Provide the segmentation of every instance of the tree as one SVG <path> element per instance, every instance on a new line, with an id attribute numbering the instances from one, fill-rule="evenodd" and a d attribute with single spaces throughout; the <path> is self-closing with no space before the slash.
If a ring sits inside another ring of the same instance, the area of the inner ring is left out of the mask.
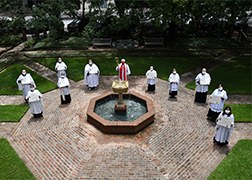
<path id="1" fill-rule="evenodd" d="M 61 38 L 64 31 L 64 26 L 61 15 L 66 15 L 73 18 L 77 16 L 77 12 L 75 11 L 79 8 L 78 7 L 76 2 L 80 2 L 79 1 L 73 0 L 72 1 L 66 0 L 44 0 L 46 1 L 39 4 L 38 4 L 33 13 L 33 17 L 35 18 L 35 22 L 33 23 L 37 23 L 36 28 L 37 30 L 39 25 L 39 21 L 41 25 L 46 22 L 48 22 L 47 23 L 49 27 L 49 38 L 53 40 L 59 39 Z"/>
<path id="2" fill-rule="evenodd" d="M 23 0 L 18 0 L 14 1 L 10 0 L 1 0 L 0 3 L 0 8 L 5 9 L 7 14 L 9 14 L 9 16 L 12 20 L 12 21 L 9 26 L 13 29 L 13 32 L 16 36 L 18 28 L 20 28 L 23 36 L 23 40 L 26 41 L 27 39 L 25 28 L 25 16 L 23 12 L 23 5 L 22 7 Z"/>

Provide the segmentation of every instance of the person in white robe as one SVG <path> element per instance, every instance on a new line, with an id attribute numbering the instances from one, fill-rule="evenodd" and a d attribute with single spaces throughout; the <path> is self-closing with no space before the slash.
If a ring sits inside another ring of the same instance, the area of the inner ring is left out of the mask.
<path id="1" fill-rule="evenodd" d="M 128 78 L 131 73 L 129 65 L 125 63 L 125 59 L 122 59 L 120 64 L 116 67 L 116 71 L 120 71 L 117 73 L 120 75 L 118 75 L 121 81 L 128 81 Z"/>
<path id="2" fill-rule="evenodd" d="M 28 101 L 26 99 L 27 94 L 30 89 L 30 85 L 32 84 L 36 89 L 36 85 L 32 77 L 29 73 L 26 73 L 26 70 L 22 70 L 22 74 L 20 75 L 16 81 L 16 82 L 18 86 L 19 91 L 21 91 L 22 89 L 23 95 L 23 96 L 26 102 L 28 103 Z"/>
<path id="3" fill-rule="evenodd" d="M 37 89 L 36 91 L 33 85 L 30 86 L 30 90 L 27 94 L 26 98 L 29 102 L 30 109 L 31 115 L 32 113 L 35 118 L 39 117 L 43 117 L 42 112 L 43 114 L 42 99 L 42 95 Z M 37 98 L 38 99 L 33 100 L 32 101 L 32 96 Z"/>
<path id="4" fill-rule="evenodd" d="M 204 103 L 206 102 L 206 100 L 208 89 L 209 84 L 210 86 L 211 79 L 210 75 L 207 73 L 205 68 L 203 68 L 201 73 L 198 74 L 195 79 L 196 89 L 195 88 L 196 92 L 195 97 L 195 102 Z"/>
<path id="5" fill-rule="evenodd" d="M 231 109 L 228 105 L 227 107 L 225 107 L 224 111 L 223 111 L 220 113 L 218 118 L 217 119 L 217 123 L 219 119 L 221 115 L 222 116 L 226 117 L 231 118 L 232 122 L 231 121 L 231 126 L 230 128 L 222 126 L 217 124 L 215 128 L 216 129 L 216 133 L 213 139 L 213 140 L 219 144 L 228 144 L 229 142 L 229 137 L 230 133 L 233 133 L 234 123 L 234 117 L 231 111 Z"/>
<path id="6" fill-rule="evenodd" d="M 71 97 L 69 89 L 70 88 L 70 84 L 68 78 L 66 76 L 64 71 L 61 71 L 61 76 L 58 80 L 58 83 L 57 84 L 60 90 L 61 105 L 62 104 L 66 104 L 71 103 Z"/>
<path id="7" fill-rule="evenodd" d="M 67 69 L 67 65 L 63 62 L 61 58 L 58 58 L 58 61 L 55 66 L 55 70 L 57 71 L 57 75 L 59 79 L 61 76 L 61 71 L 64 71 L 65 75 L 67 73 L 65 72 Z"/>
<path id="8" fill-rule="evenodd" d="M 86 65 L 84 71 L 84 81 L 88 87 L 88 90 L 97 89 L 97 87 L 99 84 L 99 76 L 100 72 L 98 66 L 92 62 L 91 58 L 89 61 L 89 64 Z"/>
<path id="9" fill-rule="evenodd" d="M 172 73 L 170 75 L 168 79 L 169 85 L 169 94 L 171 98 L 175 98 L 176 94 L 177 96 L 178 86 L 180 82 L 180 77 L 178 73 L 177 73 L 175 68 L 174 68 Z"/>
<path id="10" fill-rule="evenodd" d="M 154 69 L 153 66 L 150 66 L 150 71 L 149 69 L 146 73 L 146 77 L 148 80 L 148 91 L 153 92 L 155 91 L 155 82 L 157 77 L 157 73 Z"/>
<path id="11" fill-rule="evenodd" d="M 227 93 L 223 88 L 221 84 L 219 84 L 218 89 L 215 89 L 213 93 L 211 95 L 215 96 L 219 96 L 220 97 L 220 101 L 219 105 L 218 103 L 211 103 L 209 109 L 207 116 L 209 120 L 215 121 L 223 109 L 224 105 L 224 102 L 228 99 L 227 94 Z"/>

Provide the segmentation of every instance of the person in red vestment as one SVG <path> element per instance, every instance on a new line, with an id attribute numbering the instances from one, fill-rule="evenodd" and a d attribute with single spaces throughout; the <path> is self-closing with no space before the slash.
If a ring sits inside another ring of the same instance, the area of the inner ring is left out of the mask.
<path id="1" fill-rule="evenodd" d="M 121 81 L 128 81 L 128 77 L 131 72 L 130 71 L 129 65 L 125 63 L 125 59 L 122 59 L 120 64 L 116 67 L 116 71 L 118 71 L 119 68 L 119 77 Z"/>

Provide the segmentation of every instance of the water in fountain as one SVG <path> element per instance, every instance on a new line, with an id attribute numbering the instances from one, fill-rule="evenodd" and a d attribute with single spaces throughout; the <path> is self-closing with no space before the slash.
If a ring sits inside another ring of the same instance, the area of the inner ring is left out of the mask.
<path id="1" fill-rule="evenodd" d="M 147 112 L 146 104 L 145 101 L 142 100 L 134 96 L 124 95 L 124 102 L 127 103 L 127 108 L 126 113 L 122 114 L 120 113 L 116 113 L 114 109 L 115 107 L 115 103 L 117 103 L 117 100 L 118 96 L 114 95 L 109 97 L 108 97 L 98 101 L 96 104 L 95 110 L 94 112 L 105 119 L 109 121 L 131 121 L 135 120 Z"/>

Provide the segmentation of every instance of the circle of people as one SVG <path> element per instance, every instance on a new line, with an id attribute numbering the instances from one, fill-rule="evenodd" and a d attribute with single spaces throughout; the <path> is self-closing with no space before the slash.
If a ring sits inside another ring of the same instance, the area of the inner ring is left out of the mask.
<path id="1" fill-rule="evenodd" d="M 215 127 L 216 131 L 213 140 L 219 144 L 228 144 L 229 140 L 229 134 L 233 132 L 234 122 L 234 117 L 229 106 L 227 106 L 223 111 L 224 103 L 228 98 L 226 92 L 221 84 L 214 91 L 210 96 L 209 102 L 210 102 L 209 110 L 207 116 L 208 119 L 217 122 Z M 18 89 L 23 92 L 23 96 L 25 100 L 29 105 L 31 114 L 36 118 L 43 117 L 42 95 L 37 89 L 35 91 L 36 85 L 31 75 L 24 70 L 22 70 L 22 74 L 18 77 L 17 81 Z M 71 102 L 71 96 L 69 91 L 70 85 L 69 81 L 66 75 L 67 66 L 60 57 L 55 65 L 55 69 L 57 72 L 58 80 L 57 84 L 60 90 L 60 94 L 61 104 L 67 104 Z M 195 81 L 196 87 L 195 102 L 201 103 L 205 103 L 207 98 L 208 86 L 210 85 L 211 79 L 210 75 L 207 73 L 205 68 L 203 68 L 201 73 L 196 76 Z M 93 60 L 89 60 L 89 63 L 85 66 L 84 71 L 84 81 L 88 87 L 88 90 L 96 89 L 99 84 L 99 76 L 100 72 L 98 66 L 91 61 Z M 175 98 L 178 94 L 178 86 L 180 82 L 180 77 L 175 68 L 174 68 L 168 79 L 169 85 L 169 92 L 170 98 Z M 131 73 L 129 65 L 125 63 L 125 59 L 122 59 L 120 64 L 116 67 L 116 71 L 118 71 L 118 76 L 121 81 L 128 81 L 128 78 Z M 145 75 L 148 81 L 148 92 L 155 92 L 155 84 L 157 76 L 157 73 L 152 65 Z"/>

